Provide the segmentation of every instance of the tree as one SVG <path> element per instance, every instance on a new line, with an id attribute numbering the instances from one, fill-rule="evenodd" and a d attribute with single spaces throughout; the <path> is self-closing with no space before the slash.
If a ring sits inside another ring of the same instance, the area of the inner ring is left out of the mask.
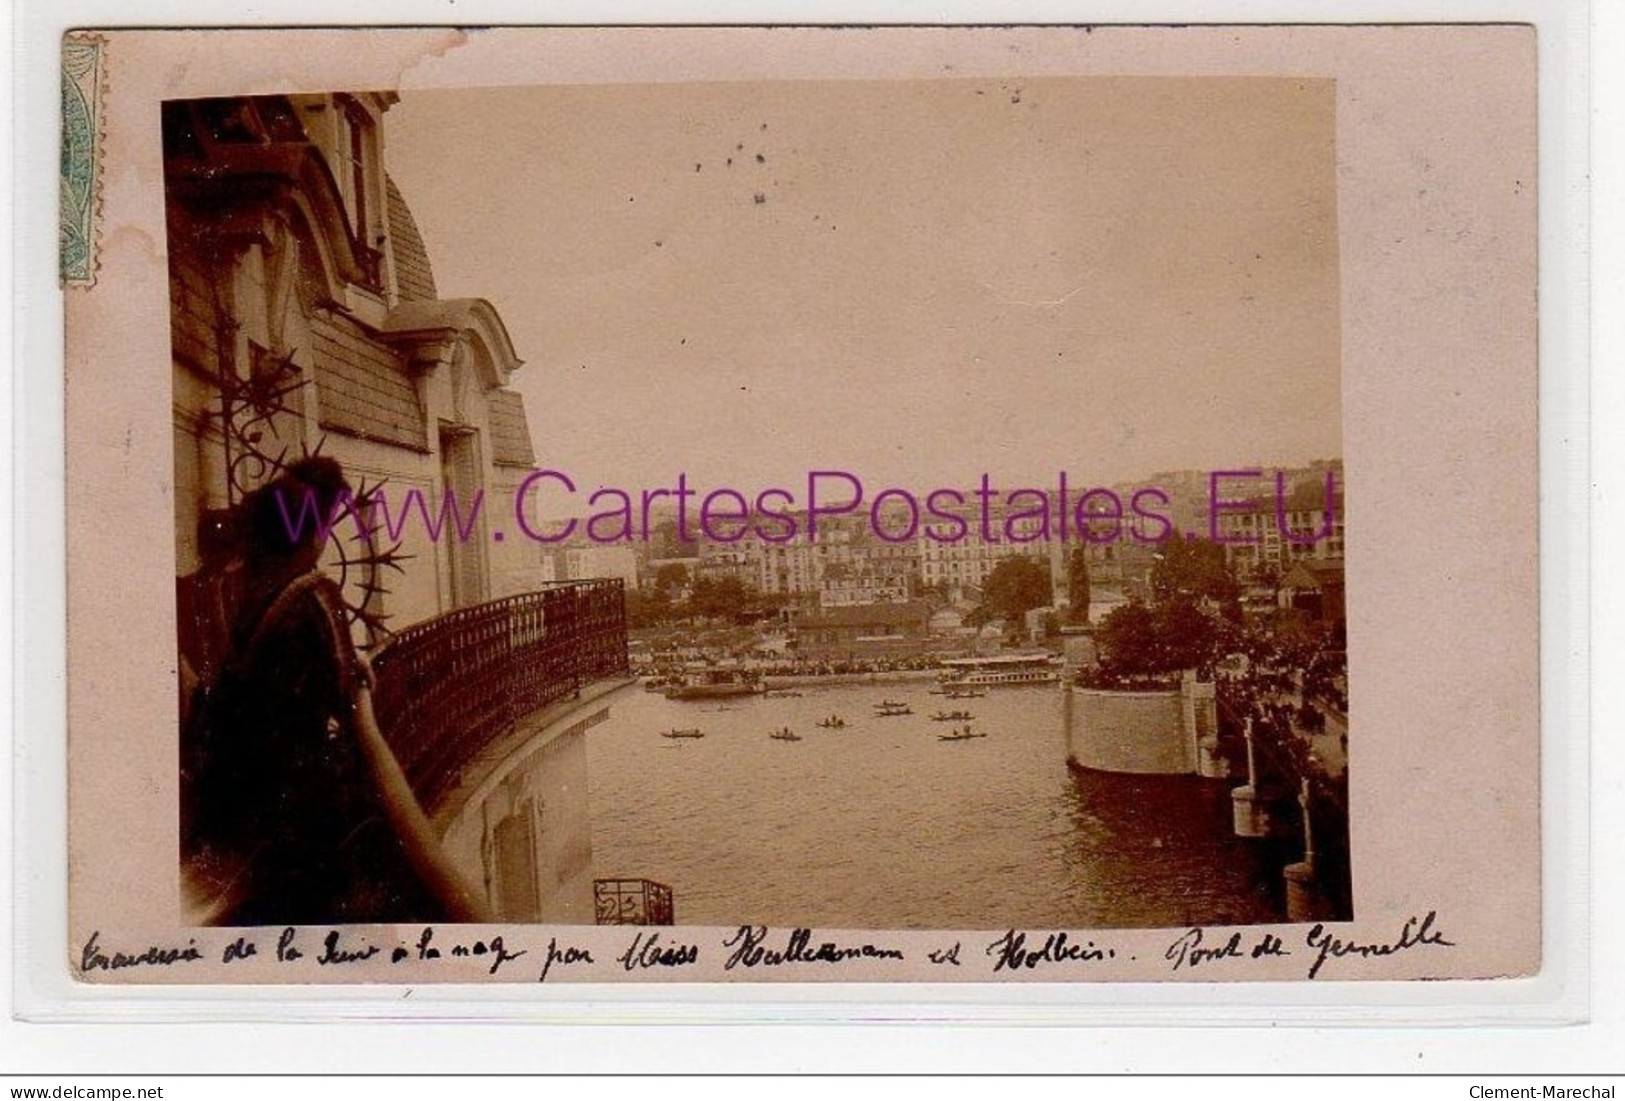
<path id="1" fill-rule="evenodd" d="M 757 594 L 738 577 L 728 574 L 719 578 L 702 576 L 694 582 L 686 607 L 688 615 L 695 617 L 734 620 L 742 616 L 755 601 Z"/>
<path id="2" fill-rule="evenodd" d="M 1225 650 L 1233 633 L 1227 622 L 1202 610 L 1193 600 L 1183 597 L 1159 605 L 1135 601 L 1114 610 L 1102 623 L 1095 637 L 1103 652 L 1101 663 L 1110 674 L 1122 677 L 1162 675 L 1211 665 Z"/>
<path id="3" fill-rule="evenodd" d="M 1115 609 L 1105 617 L 1095 636 L 1101 651 L 1101 664 L 1117 676 L 1130 676 L 1163 672 L 1159 651 L 1158 632 L 1155 614 L 1148 604 L 1134 600 Z"/>
<path id="4" fill-rule="evenodd" d="M 1096 637 L 1103 651 L 1102 666 L 1116 676 L 1156 675 L 1209 666 L 1238 644 L 1240 616 L 1239 585 L 1224 559 L 1223 548 L 1213 543 L 1192 539 L 1164 541 L 1150 576 L 1151 599 L 1148 603 L 1134 602 L 1108 615 Z"/>
<path id="5" fill-rule="evenodd" d="M 1178 597 L 1155 607 L 1156 625 L 1163 671 L 1171 671 L 1210 666 L 1218 660 L 1235 631 L 1230 621 L 1210 614 L 1188 597 Z"/>
<path id="6" fill-rule="evenodd" d="M 1086 546 L 1079 544 L 1071 550 L 1068 563 L 1068 575 L 1069 623 L 1087 625 L 1090 621 L 1089 612 L 1091 597 L 1090 580 Z"/>
<path id="7" fill-rule="evenodd" d="M 666 593 L 679 592 L 688 586 L 690 577 L 687 566 L 679 562 L 668 562 L 658 567 L 655 574 L 655 589 Z"/>
<path id="8" fill-rule="evenodd" d="M 651 590 L 630 589 L 625 592 L 626 621 L 630 628 L 636 629 L 663 625 L 671 620 L 675 610 L 669 595 L 664 589 L 656 588 Z"/>
<path id="9" fill-rule="evenodd" d="M 1006 559 L 998 563 L 988 575 L 983 585 L 983 605 L 992 617 L 1003 617 L 1007 623 L 1018 624 L 1027 611 L 1049 605 L 1051 600 L 1051 582 L 1047 569 L 1035 560 L 1024 555 Z"/>
<path id="10" fill-rule="evenodd" d="M 1153 603 L 1167 604 L 1183 596 L 1197 602 L 1209 600 L 1217 604 L 1222 615 L 1234 622 L 1241 620 L 1240 587 L 1225 558 L 1223 547 L 1213 542 L 1188 537 L 1167 539 L 1160 545 L 1150 577 Z"/>

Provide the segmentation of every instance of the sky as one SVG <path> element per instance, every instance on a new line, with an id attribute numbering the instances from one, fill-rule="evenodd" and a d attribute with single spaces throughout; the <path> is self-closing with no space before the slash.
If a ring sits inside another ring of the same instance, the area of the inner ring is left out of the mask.
<path id="1" fill-rule="evenodd" d="M 685 471 L 692 484 L 741 488 L 804 485 L 810 469 L 853 472 L 867 488 L 965 486 L 987 472 L 997 485 L 1051 485 L 1062 468 L 1076 486 L 1256 462 L 1294 464 L 1341 455 L 1334 86 L 1326 81 L 1253 78 L 1087 78 L 1031 80 L 850 81 L 581 86 L 406 92 L 385 117 L 386 162 L 424 234 L 441 298 L 486 297 L 498 308 L 524 364 L 511 383 L 524 394 L 539 465 L 566 471 L 584 487 L 658 488 Z"/>

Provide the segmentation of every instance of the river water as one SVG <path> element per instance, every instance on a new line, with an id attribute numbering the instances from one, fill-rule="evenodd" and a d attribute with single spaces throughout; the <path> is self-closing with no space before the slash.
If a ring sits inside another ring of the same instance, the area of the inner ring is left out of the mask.
<path id="1" fill-rule="evenodd" d="M 671 701 L 656 693 L 625 691 L 613 698 L 609 718 L 586 735 L 595 875 L 654 879 L 673 888 L 678 924 L 955 929 L 1164 927 L 1282 921 L 1278 857 L 1231 835 L 1228 785 L 1192 777 L 1134 777 L 1075 772 L 1067 767 L 1059 688 L 1053 685 L 994 688 L 983 699 L 946 701 L 920 682 L 802 687 L 800 698 L 750 697 L 727 700 Z M 933 711 L 968 709 L 987 737 L 951 743 L 938 740 L 955 724 L 931 721 Z M 913 715 L 880 719 L 872 712 L 882 698 L 908 702 Z M 696 727 L 706 736 L 682 741 L 660 737 L 664 730 Z M 846 719 L 846 729 L 822 730 L 815 723 L 832 714 Z M 801 741 L 774 741 L 768 733 L 788 725 Z"/>

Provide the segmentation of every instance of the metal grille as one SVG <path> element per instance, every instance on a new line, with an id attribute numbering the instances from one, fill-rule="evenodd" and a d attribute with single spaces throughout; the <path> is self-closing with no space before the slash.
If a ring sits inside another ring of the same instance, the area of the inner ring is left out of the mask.
<path id="1" fill-rule="evenodd" d="M 645 879 L 597 879 L 594 884 L 596 923 L 600 925 L 651 925 L 670 926 L 675 924 L 673 898 L 671 888 L 663 884 Z"/>
<path id="2" fill-rule="evenodd" d="M 446 613 L 403 630 L 379 650 L 372 662 L 377 675 L 375 704 L 380 725 L 421 801 L 430 805 L 451 786 L 463 764 L 530 713 L 576 695 L 585 683 L 629 673 L 622 580 L 609 579 L 566 583 Z"/>

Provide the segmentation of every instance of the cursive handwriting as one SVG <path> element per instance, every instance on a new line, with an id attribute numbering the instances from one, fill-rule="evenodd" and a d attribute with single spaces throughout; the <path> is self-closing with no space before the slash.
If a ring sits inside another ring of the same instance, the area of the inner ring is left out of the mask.
<path id="1" fill-rule="evenodd" d="M 508 951 L 501 935 L 493 936 L 487 943 L 477 940 L 467 948 L 467 954 L 477 956 L 490 952 L 492 959 L 488 974 L 495 975 L 502 965 L 515 960 L 527 954 L 527 950 Z M 464 945 L 456 945 L 453 949 L 453 956 L 463 955 Z"/>
<path id="2" fill-rule="evenodd" d="M 960 942 L 956 941 L 951 947 L 935 949 L 928 952 L 927 958 L 932 964 L 960 966 L 959 954 Z"/>
<path id="3" fill-rule="evenodd" d="M 994 972 L 1005 970 L 1035 969 L 1042 965 L 1066 962 L 1092 962 L 1116 958 L 1115 949 L 1098 947 L 1092 940 L 1082 944 L 1072 942 L 1065 931 L 1048 933 L 1040 948 L 1033 950 L 1026 949 L 1027 933 L 1011 929 L 986 947 L 985 954 L 995 957 Z"/>
<path id="4" fill-rule="evenodd" d="M 191 939 L 186 947 L 166 947 L 150 946 L 134 954 L 116 951 L 109 956 L 99 945 L 99 930 L 92 933 L 81 951 L 81 971 L 115 970 L 133 967 L 150 966 L 166 967 L 179 963 L 196 961 L 202 959 L 202 954 L 197 947 L 195 939 Z"/>
<path id="5" fill-rule="evenodd" d="M 677 967 L 696 963 L 699 957 L 698 946 L 686 944 L 660 945 L 658 933 L 636 934 L 629 947 L 618 959 L 625 971 L 658 967 Z"/>
<path id="6" fill-rule="evenodd" d="M 317 960 L 318 965 L 330 965 L 360 962 L 373 958 L 381 950 L 377 944 L 369 945 L 363 949 L 349 949 L 341 947 L 341 934 L 337 929 L 328 932 L 324 942 L 324 950 Z"/>
<path id="7" fill-rule="evenodd" d="M 451 957 L 480 957 L 490 954 L 493 958 L 488 974 L 495 975 L 502 965 L 524 956 L 528 950 L 508 951 L 502 936 L 498 935 L 488 940 L 475 940 L 471 944 L 455 943 L 449 949 Z M 439 960 L 442 956 L 442 951 L 433 945 L 435 934 L 433 927 L 425 926 L 412 950 L 403 944 L 396 946 L 391 955 L 391 963 L 400 963 L 412 957 L 414 952 L 416 960 L 425 961 Z"/>
<path id="8" fill-rule="evenodd" d="M 1218 947 L 1205 946 L 1205 930 L 1200 927 L 1192 927 L 1167 948 L 1163 957 L 1172 963 L 1171 969 L 1176 971 L 1183 967 L 1193 969 L 1203 964 L 1232 959 L 1258 959 L 1270 956 L 1291 955 L 1277 935 L 1266 933 L 1248 950 L 1243 949 L 1244 938 L 1241 932 L 1234 932 Z"/>
<path id="9" fill-rule="evenodd" d="M 435 933 L 433 927 L 425 925 L 415 946 L 416 960 L 435 960 L 441 958 L 442 952 L 432 945 Z M 407 960 L 413 953 L 402 943 L 394 949 L 391 958 L 392 963 L 397 963 Z"/>
<path id="10" fill-rule="evenodd" d="M 812 930 L 805 928 L 794 929 L 788 936 L 783 948 L 767 948 L 762 946 L 768 935 L 766 926 L 741 926 L 733 936 L 723 942 L 723 947 L 735 949 L 724 964 L 725 971 L 739 967 L 776 966 L 792 963 L 838 963 L 857 958 L 904 959 L 902 951 L 869 943 L 857 945 L 841 945 L 827 941 L 812 946 Z"/>
<path id="11" fill-rule="evenodd" d="M 1369 958 L 1392 955 L 1422 945 L 1453 947 L 1454 943 L 1446 939 L 1434 926 L 1437 916 L 1436 911 L 1430 911 L 1421 920 L 1414 916 L 1407 919 L 1398 939 L 1392 942 L 1365 944 L 1350 940 L 1346 941 L 1327 932 L 1324 925 L 1317 923 L 1307 933 L 1307 946 L 1319 952 L 1308 973 L 1310 979 L 1316 978 L 1326 962 L 1330 959 L 1353 955 Z"/>
<path id="12" fill-rule="evenodd" d="M 556 938 L 550 938 L 543 967 L 538 981 L 545 982 L 554 964 L 562 966 L 584 963 L 591 964 L 594 960 L 589 950 L 570 945 L 560 947 Z"/>
<path id="13" fill-rule="evenodd" d="M 1176 971 L 1183 967 L 1194 968 L 1206 963 L 1227 959 L 1245 959 L 1245 954 L 1241 949 L 1242 936 L 1239 932 L 1233 933 L 1220 947 L 1204 947 L 1204 930 L 1194 926 L 1165 950 L 1164 958 L 1172 962 L 1172 970 Z"/>
<path id="14" fill-rule="evenodd" d="M 276 951 L 276 957 L 279 962 L 291 962 L 302 958 L 303 952 L 295 946 L 296 930 L 292 927 L 285 927 L 279 935 Z"/>

